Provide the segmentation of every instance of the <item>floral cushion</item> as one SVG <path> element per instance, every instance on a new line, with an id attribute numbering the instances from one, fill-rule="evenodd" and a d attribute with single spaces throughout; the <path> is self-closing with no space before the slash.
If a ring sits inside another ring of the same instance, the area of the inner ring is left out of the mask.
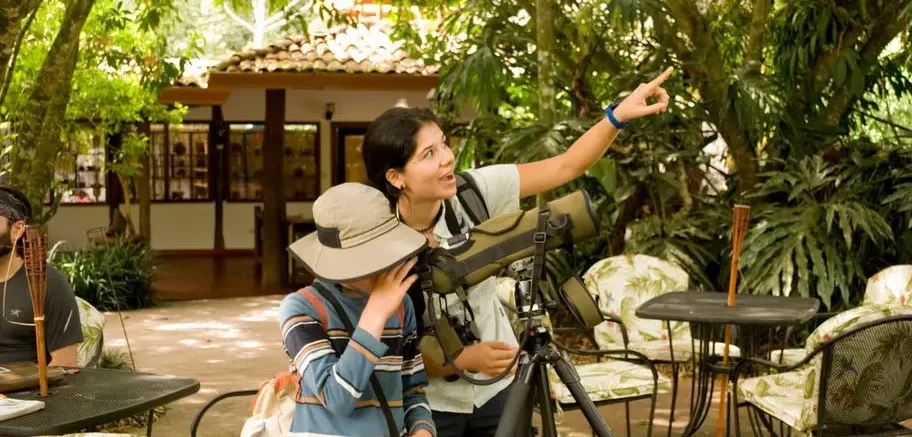
<path id="1" fill-rule="evenodd" d="M 672 356 L 671 349 L 668 340 L 658 340 L 654 341 L 629 343 L 629 349 L 639 352 L 648 357 L 651 361 L 672 362 Z M 675 340 L 673 343 L 674 361 L 677 362 L 691 361 L 694 349 L 698 351 L 702 350 L 702 340 L 691 341 L 689 338 L 683 340 Z M 709 347 L 710 355 L 723 355 L 724 344 L 720 342 L 710 342 Z M 740 349 L 736 346 L 730 344 L 729 351 L 729 357 L 735 357 L 740 356 Z"/>
<path id="2" fill-rule="evenodd" d="M 596 296 L 601 310 L 606 313 L 620 318 L 626 326 L 630 343 L 667 339 L 668 331 L 663 321 L 641 319 L 635 316 L 635 311 L 640 305 L 656 296 L 669 292 L 687 291 L 690 278 L 682 269 L 658 258 L 644 255 L 623 255 L 604 259 L 594 264 L 584 275 L 584 283 L 592 294 Z M 612 348 L 623 344 L 621 329 L 616 323 L 607 322 L 598 328 L 597 335 L 602 348 Z M 672 337 L 676 340 L 690 340 L 690 334 L 688 324 L 681 322 L 671 322 Z"/>
<path id="3" fill-rule="evenodd" d="M 802 360 L 807 356 L 807 351 L 803 348 L 792 348 L 788 349 L 778 349 L 771 352 L 771 361 L 779 364 L 788 365 L 792 365 L 796 364 Z"/>
<path id="4" fill-rule="evenodd" d="M 608 359 L 608 361 L 574 366 L 590 398 L 595 402 L 613 399 L 620 399 L 653 393 L 654 387 L 652 373 L 648 367 L 628 362 Z M 549 366 L 549 381 L 551 385 L 552 396 L 559 404 L 575 404 L 569 390 L 560 380 L 553 368 Z M 504 303 L 513 306 L 515 302 L 514 290 L 515 279 L 499 276 L 496 280 L 496 291 L 499 299 Z M 519 334 L 524 327 L 522 322 L 516 319 L 516 315 L 511 312 L 509 316 L 515 332 Z M 667 379 L 659 375 L 658 384 L 660 394 L 667 391 L 669 385 Z M 552 326 L 547 312 L 542 319 L 542 325 L 551 332 Z"/>
<path id="5" fill-rule="evenodd" d="M 805 352 L 810 353 L 816 349 L 820 344 L 848 330 L 853 327 L 887 317 L 906 314 L 912 314 L 912 307 L 908 306 L 886 305 L 863 305 L 840 313 L 824 322 L 808 337 L 805 347 Z"/>
<path id="6" fill-rule="evenodd" d="M 103 314 L 82 298 L 76 297 L 77 304 L 79 309 L 80 322 L 83 335 L 83 342 L 78 345 L 78 367 L 96 367 L 100 358 L 103 345 L 103 334 L 105 322 L 105 318 Z"/>
<path id="7" fill-rule="evenodd" d="M 804 432 L 816 425 L 817 407 L 817 400 L 815 383 L 815 374 L 819 371 L 815 366 L 809 366 L 797 371 L 789 372 L 773 375 L 768 375 L 746 379 L 738 382 L 738 392 L 741 399 L 751 403 L 768 414 L 777 418 L 800 432 Z"/>
<path id="8" fill-rule="evenodd" d="M 850 423 L 854 420 L 863 421 L 882 413 L 872 402 L 878 399 L 892 399 L 908 395 L 912 406 L 912 391 L 900 384 L 889 384 L 878 379 L 885 373 L 884 369 L 890 366 L 887 372 L 893 374 L 902 382 L 912 379 L 912 367 L 901 363 L 907 361 L 904 353 L 892 353 L 901 346 L 912 350 L 912 342 L 906 335 L 887 340 L 909 343 L 898 346 L 881 342 L 872 342 L 866 337 L 851 337 L 845 347 L 852 350 L 852 354 L 843 354 L 836 357 L 830 375 L 827 406 L 840 409 L 839 419 Z M 817 426 L 818 389 L 820 385 L 821 365 L 821 354 L 817 356 L 799 370 L 779 374 L 748 378 L 738 384 L 739 395 L 745 400 L 802 432 Z M 802 358 L 828 340 L 859 326 L 886 317 L 908 314 L 912 314 L 912 307 L 902 306 L 864 305 L 841 313 L 821 324 L 808 338 Z M 881 394 L 882 390 L 889 390 L 890 394 Z M 796 349 L 792 354 L 798 354 Z"/>
<path id="9" fill-rule="evenodd" d="M 866 287 L 863 304 L 885 304 L 912 305 L 912 265 L 896 265 L 880 271 L 869 279 Z"/>
<path id="10" fill-rule="evenodd" d="M 574 366 L 580 377 L 581 382 L 593 402 L 633 397 L 643 395 L 652 394 L 655 388 L 652 372 L 648 367 L 624 361 L 611 360 L 603 362 Z M 552 396 L 559 404 L 567 405 L 576 403 L 566 385 L 561 382 L 553 368 L 549 366 L 548 370 Z M 669 386 L 669 380 L 658 374 L 658 393 L 666 393 Z"/>

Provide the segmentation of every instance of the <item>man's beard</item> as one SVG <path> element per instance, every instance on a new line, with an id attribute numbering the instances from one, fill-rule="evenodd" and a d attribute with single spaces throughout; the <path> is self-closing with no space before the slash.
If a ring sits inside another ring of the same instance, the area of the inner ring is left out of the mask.
<path id="1" fill-rule="evenodd" d="M 11 254 L 13 247 L 13 243 L 9 231 L 0 234 L 0 258 L 4 258 Z"/>

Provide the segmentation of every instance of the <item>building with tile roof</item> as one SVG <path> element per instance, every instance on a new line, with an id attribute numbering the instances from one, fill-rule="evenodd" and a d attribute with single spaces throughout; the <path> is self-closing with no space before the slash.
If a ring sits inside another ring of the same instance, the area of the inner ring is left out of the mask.
<path id="1" fill-rule="evenodd" d="M 369 122 L 392 106 L 431 106 L 438 68 L 408 54 L 407 48 L 390 37 L 391 25 L 379 16 L 349 27 L 319 28 L 313 25 L 308 35 L 292 35 L 260 48 L 244 50 L 218 62 L 196 61 L 180 81 L 159 95 L 160 103 L 189 106 L 183 125 L 147 125 L 151 151 L 148 172 L 151 183 L 151 246 L 157 251 L 218 251 L 258 253 L 265 286 L 306 282 L 306 275 L 296 276 L 302 268 L 286 255 L 287 244 L 312 229 L 311 206 L 318 195 L 333 185 L 347 181 L 363 181 L 365 177 L 360 155 L 361 140 Z M 85 230 L 108 224 L 108 207 L 100 205 L 61 209 L 49 227 L 54 240 L 83 241 Z M 173 219 L 192 216 L 192 220 Z"/>

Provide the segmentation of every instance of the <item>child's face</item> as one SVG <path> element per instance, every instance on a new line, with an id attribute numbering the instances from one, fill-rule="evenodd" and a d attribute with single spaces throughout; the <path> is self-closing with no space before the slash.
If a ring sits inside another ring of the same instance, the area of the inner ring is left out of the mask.
<path id="1" fill-rule="evenodd" d="M 364 279 L 357 281 L 349 282 L 342 284 L 347 288 L 357 290 L 366 293 L 370 293 L 374 287 L 377 281 L 378 275 L 373 277 Z"/>

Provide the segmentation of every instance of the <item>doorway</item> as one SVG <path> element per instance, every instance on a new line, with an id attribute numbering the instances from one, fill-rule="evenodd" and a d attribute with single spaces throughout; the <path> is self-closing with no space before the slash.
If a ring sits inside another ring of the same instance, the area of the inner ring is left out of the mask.
<path id="1" fill-rule="evenodd" d="M 332 123 L 333 162 L 332 183 L 336 185 L 346 182 L 367 182 L 366 172 L 363 163 L 361 150 L 368 123 Z"/>

